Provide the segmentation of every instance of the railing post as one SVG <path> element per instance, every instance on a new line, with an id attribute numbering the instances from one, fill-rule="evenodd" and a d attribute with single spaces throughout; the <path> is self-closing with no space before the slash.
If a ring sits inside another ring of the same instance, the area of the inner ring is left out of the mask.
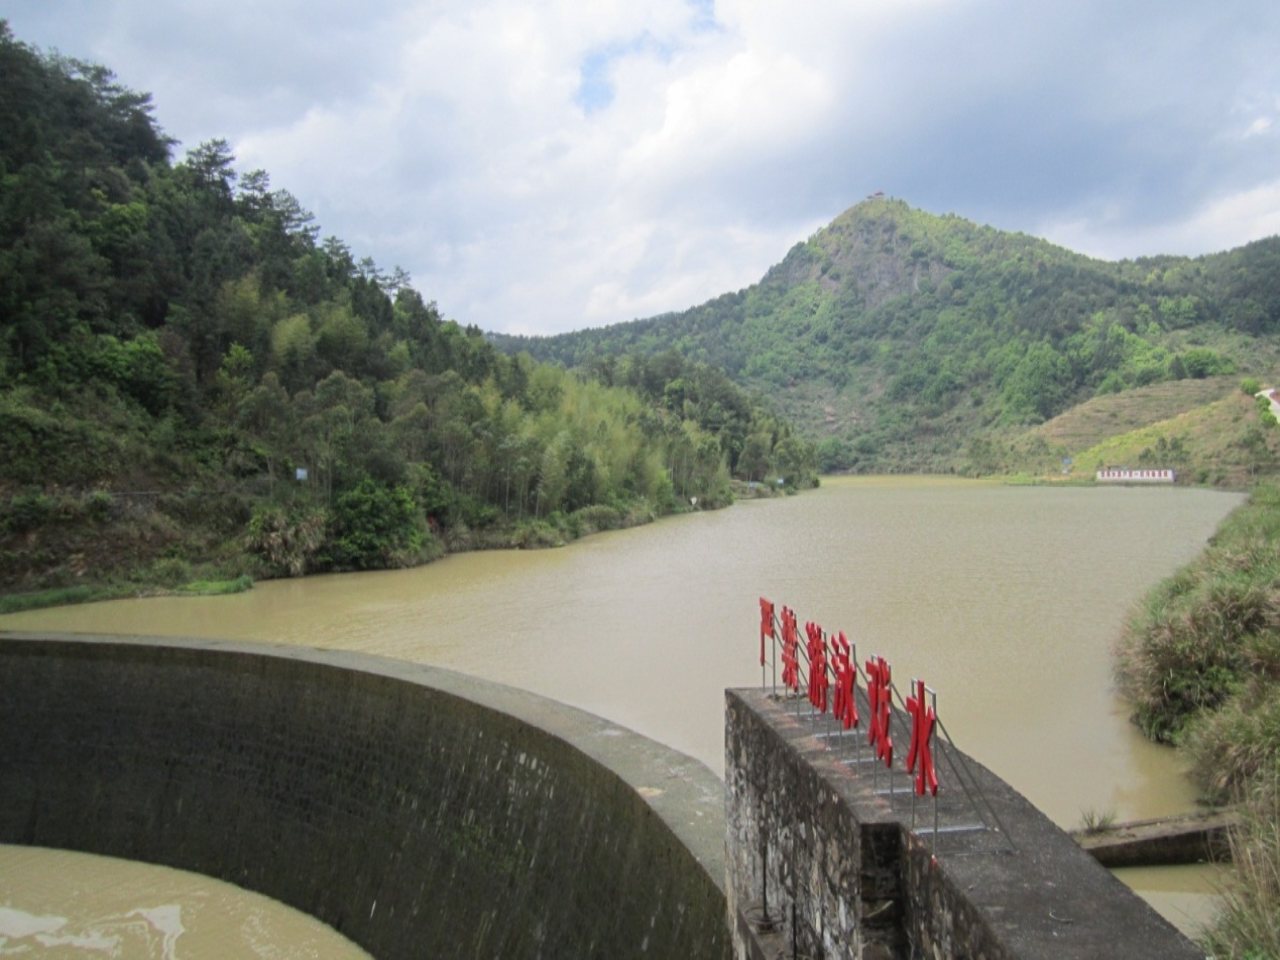
<path id="1" fill-rule="evenodd" d="M 933 795 L 932 847 L 935 853 L 942 828 L 935 757 L 940 756 L 981 823 L 973 825 L 948 825 L 945 830 L 983 829 L 1002 836 L 1012 849 L 1016 848 L 987 797 L 968 768 L 963 754 L 947 749 L 955 745 L 937 713 L 937 692 L 918 678 L 911 678 L 911 697 L 905 700 L 893 683 L 890 664 L 883 656 L 871 655 L 863 665 L 859 660 L 857 646 L 840 633 L 838 640 L 812 621 L 804 623 L 806 642 L 801 644 L 795 611 L 783 605 L 778 620 L 763 617 L 767 601 L 761 597 L 762 689 L 765 685 L 763 641 L 766 635 L 773 637 L 772 654 L 774 699 L 778 696 L 777 662 L 781 645 L 783 698 L 794 695 L 796 720 L 802 718 L 801 690 L 810 703 L 809 715 L 816 735 L 840 753 L 844 750 L 845 717 L 852 712 L 849 730 L 862 726 L 857 704 L 860 692 L 865 701 L 873 792 L 880 794 L 879 780 L 881 761 L 887 768 L 887 795 L 892 805 L 896 797 L 893 732 L 895 725 L 911 745 L 903 763 L 911 796 L 910 825 L 914 833 L 919 821 L 918 798 L 927 787 Z M 818 712 L 832 714 L 837 729 L 818 732 Z M 861 772 L 863 761 L 858 733 L 853 734 L 855 771 Z M 837 685 L 835 705 L 827 703 L 833 681 Z M 761 848 L 762 869 L 767 873 L 767 849 Z"/>

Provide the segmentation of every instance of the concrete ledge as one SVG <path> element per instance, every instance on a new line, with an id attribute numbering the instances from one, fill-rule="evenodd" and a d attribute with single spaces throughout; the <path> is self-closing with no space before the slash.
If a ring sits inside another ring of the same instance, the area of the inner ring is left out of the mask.
<path id="1" fill-rule="evenodd" d="M 1231 855 L 1229 832 L 1240 825 L 1239 812 L 1229 808 L 1203 811 L 1187 815 L 1134 821 L 1106 826 L 1094 831 L 1073 831 L 1071 835 L 1077 843 L 1100 863 L 1109 868 L 1175 865 L 1230 861 Z"/>
<path id="2" fill-rule="evenodd" d="M 517 690 L 451 672 L 353 653 L 201 640 L 0 634 L 0 841 L 83 850 L 194 870 L 262 892 L 318 917 L 380 958 L 434 956 L 568 957 L 725 957 L 729 940 L 723 891 L 723 786 L 703 764 L 599 718 Z"/>
<path id="3" fill-rule="evenodd" d="M 1041 960 L 1094 960 L 1105 957 L 1145 960 L 1199 960 L 1204 954 L 999 777 L 966 758 L 1008 835 L 979 830 L 940 834 L 936 847 L 925 827 L 932 817 L 921 810 L 919 834 L 909 829 L 909 795 L 886 795 L 887 775 L 873 779 L 869 765 L 852 764 L 827 747 L 825 718 L 817 720 L 756 690 L 727 691 L 726 736 L 727 894 L 732 915 L 750 915 L 766 898 L 781 929 L 769 937 L 756 937 L 746 921 L 734 924 L 736 957 L 774 957 L 778 941 L 814 958 L 1019 958 Z M 945 823 L 976 820 L 964 796 L 944 789 L 941 799 Z M 898 787 L 906 789 L 906 776 L 897 773 Z"/>

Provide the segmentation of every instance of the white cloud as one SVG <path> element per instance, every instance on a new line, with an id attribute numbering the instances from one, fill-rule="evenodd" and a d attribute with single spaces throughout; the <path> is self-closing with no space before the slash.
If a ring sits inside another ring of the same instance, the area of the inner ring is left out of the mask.
<path id="1" fill-rule="evenodd" d="M 794 243 L 876 188 L 923 207 L 1031 232 L 1101 255 L 1206 251 L 1275 231 L 1274 137 L 1280 79 L 1272 54 L 1280 35 L 1280 7 L 1269 0 L 1241 0 L 1226 11 L 1189 0 L 1026 4 L 1013 0 L 722 0 L 629 2 L 625 0 L 390 0 L 369 11 L 338 0 L 229 0 L 217 6 L 183 0 L 159 8 L 148 0 L 13 0 L 9 17 L 18 38 L 106 62 L 131 86 L 154 91 L 161 125 L 188 143 L 223 135 L 236 147 L 241 169 L 263 167 L 360 255 L 409 268 L 418 287 L 450 316 L 491 329 L 544 332 L 615 322 L 686 307 L 753 282 Z"/>
<path id="2" fill-rule="evenodd" d="M 1252 188 L 1211 199 L 1181 218 L 1134 226 L 1119 222 L 1114 213 L 1103 212 L 1096 217 L 1044 222 L 1033 232 L 1065 247 L 1103 259 L 1134 258 L 1158 253 L 1190 255 L 1221 251 L 1280 233 L 1280 178 Z"/>
<path id="3" fill-rule="evenodd" d="M 1263 135 L 1271 130 L 1273 125 L 1273 121 L 1271 117 L 1256 117 L 1249 125 L 1244 134 L 1247 137 Z"/>
<path id="4" fill-rule="evenodd" d="M 802 137 L 823 115 L 830 94 L 820 76 L 792 56 L 742 50 L 725 59 L 719 47 L 739 41 L 703 30 L 684 4 L 656 5 L 643 19 L 637 15 L 573 17 L 571 5 L 531 13 L 525 5 L 494 3 L 441 14 L 417 8 L 401 18 L 393 77 L 361 99 L 310 111 L 292 123 L 246 136 L 235 144 L 242 163 L 270 168 L 278 183 L 308 182 L 320 219 L 376 224 L 379 230 L 342 235 L 354 246 L 394 247 L 422 289 L 460 319 L 509 330 L 559 329 L 617 321 L 684 306 L 752 280 L 794 240 L 795 222 L 764 230 L 731 220 L 708 223 L 688 214 L 707 204 L 690 189 L 700 183 L 710 194 L 724 172 Z M 584 58 L 610 45 L 620 50 L 608 69 L 614 98 L 597 112 L 586 112 L 577 98 Z"/>

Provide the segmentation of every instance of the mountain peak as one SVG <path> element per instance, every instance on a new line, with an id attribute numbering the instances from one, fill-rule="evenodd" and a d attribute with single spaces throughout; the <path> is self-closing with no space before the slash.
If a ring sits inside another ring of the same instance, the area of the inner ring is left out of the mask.
<path id="1" fill-rule="evenodd" d="M 761 284 L 789 286 L 814 282 L 829 293 L 843 289 L 855 295 L 864 307 L 873 308 L 892 298 L 919 292 L 922 280 L 936 284 L 954 268 L 945 261 L 944 245 L 934 241 L 948 229 L 977 230 L 975 225 L 956 217 L 944 218 L 912 208 L 905 201 L 876 193 L 851 207 L 804 242 L 796 245 L 764 278 Z"/>
<path id="2" fill-rule="evenodd" d="M 716 366 L 740 382 L 767 392 L 782 410 L 822 441 L 826 468 L 946 470 L 962 467 L 970 441 L 1047 419 L 1093 396 L 1163 381 L 1253 370 L 1268 357 L 1280 358 L 1267 335 L 1280 327 L 1280 240 L 1196 260 L 1181 257 L 1115 262 L 1096 260 L 1034 237 L 981 225 L 953 214 L 939 215 L 920 210 L 895 197 L 871 195 L 854 205 L 788 252 L 756 285 L 679 313 L 547 340 L 533 348 L 534 355 L 572 363 L 580 357 L 636 350 L 655 353 L 674 347 L 687 357 Z"/>

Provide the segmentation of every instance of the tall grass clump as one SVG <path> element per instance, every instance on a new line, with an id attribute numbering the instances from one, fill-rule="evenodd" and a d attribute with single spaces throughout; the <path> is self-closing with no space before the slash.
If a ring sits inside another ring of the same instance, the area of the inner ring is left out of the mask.
<path id="1" fill-rule="evenodd" d="M 1191 762 L 1191 773 L 1206 799 L 1214 803 L 1227 803 L 1240 796 L 1256 778 L 1275 767 L 1280 758 L 1280 685 L 1273 682 L 1251 682 L 1219 710 L 1204 715 L 1191 724 L 1184 739 L 1184 746 Z"/>
<path id="2" fill-rule="evenodd" d="M 1247 959 L 1280 958 L 1280 488 L 1270 485 L 1256 488 L 1248 503 L 1228 517 L 1200 558 L 1155 588 L 1130 618 L 1117 649 L 1117 678 L 1135 706 L 1135 720 L 1154 739 L 1178 743 L 1190 758 L 1192 774 L 1208 801 L 1237 801 L 1242 806 L 1242 824 L 1231 837 L 1234 872 L 1224 892 L 1221 913 L 1204 936 L 1204 946 L 1214 957 Z"/>
<path id="3" fill-rule="evenodd" d="M 1108 809 L 1100 811 L 1093 808 L 1082 811 L 1081 824 L 1084 834 L 1095 835 L 1106 832 L 1115 825 L 1116 815 L 1114 809 Z"/>
<path id="4" fill-rule="evenodd" d="M 1203 945 L 1213 957 L 1237 960 L 1258 960 L 1280 957 L 1280 767 L 1273 767 L 1267 776 L 1255 779 L 1242 804 L 1242 823 L 1230 834 L 1230 846 L 1234 867 L 1233 874 L 1222 892 L 1222 908 L 1203 936 Z"/>
<path id="5" fill-rule="evenodd" d="M 1280 490 L 1274 487 L 1258 488 L 1248 503 L 1230 516 L 1201 557 L 1156 587 L 1128 620 L 1117 649 L 1117 677 L 1122 690 L 1135 706 L 1135 720 L 1149 737 L 1164 742 L 1176 742 L 1195 715 L 1224 706 L 1260 669 L 1274 670 L 1280 643 Z"/>

